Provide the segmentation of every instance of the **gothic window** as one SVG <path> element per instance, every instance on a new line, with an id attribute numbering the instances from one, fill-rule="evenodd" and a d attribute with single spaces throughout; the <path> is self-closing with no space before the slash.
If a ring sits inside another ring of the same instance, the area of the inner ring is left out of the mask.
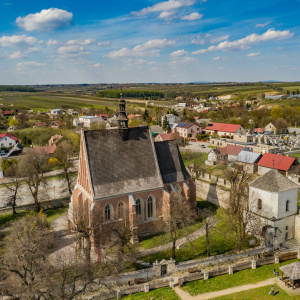
<path id="1" fill-rule="evenodd" d="M 258 210 L 259 208 L 261 211 L 262 207 L 262 200 L 260 199 L 258 199 L 258 204 L 257 202 L 258 206 Z"/>
<path id="2" fill-rule="evenodd" d="M 110 206 L 108 203 L 105 207 L 105 221 L 107 221 L 111 219 L 111 211 Z"/>
<path id="3" fill-rule="evenodd" d="M 141 206 L 141 201 L 142 200 L 138 199 L 136 201 L 136 213 L 137 215 L 141 215 L 142 211 Z"/>
<path id="4" fill-rule="evenodd" d="M 286 211 L 289 211 L 289 207 L 290 201 L 288 199 L 286 202 Z"/>
<path id="5" fill-rule="evenodd" d="M 150 196 L 147 201 L 147 216 L 148 218 L 152 218 L 153 216 L 153 205 L 154 205 L 152 196 Z"/>
<path id="6" fill-rule="evenodd" d="M 124 206 L 123 202 L 119 202 L 118 207 L 118 218 L 120 219 L 124 217 Z"/>

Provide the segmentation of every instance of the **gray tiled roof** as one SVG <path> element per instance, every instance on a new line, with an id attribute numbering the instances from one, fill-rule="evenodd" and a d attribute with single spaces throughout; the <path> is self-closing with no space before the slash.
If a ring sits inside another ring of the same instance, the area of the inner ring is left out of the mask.
<path id="1" fill-rule="evenodd" d="M 236 161 L 246 163 L 253 164 L 258 162 L 262 156 L 262 155 L 258 153 L 254 153 L 249 151 L 242 150 L 237 156 Z"/>
<path id="2" fill-rule="evenodd" d="M 300 261 L 297 261 L 288 265 L 283 266 L 279 268 L 282 271 L 289 277 L 293 280 L 295 280 L 300 279 Z"/>
<path id="3" fill-rule="evenodd" d="M 281 174 L 280 174 L 277 170 L 273 169 L 271 170 L 260 177 L 249 183 L 249 186 L 252 187 L 271 192 L 280 192 L 298 188 L 298 185 Z"/>

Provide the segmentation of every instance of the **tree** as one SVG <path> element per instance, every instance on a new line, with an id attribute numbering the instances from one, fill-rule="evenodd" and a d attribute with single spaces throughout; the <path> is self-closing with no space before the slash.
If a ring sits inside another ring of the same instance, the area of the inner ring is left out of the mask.
<path id="1" fill-rule="evenodd" d="M 47 265 L 45 262 L 48 254 L 53 244 L 53 235 L 49 230 L 47 221 L 45 215 L 42 213 L 37 214 L 31 213 L 19 220 L 14 222 L 10 228 L 10 232 L 5 241 L 6 250 L 1 259 L 1 272 L 5 272 L 7 276 L 6 284 L 1 288 L 3 295 L 14 296 L 18 297 L 13 299 L 41 299 L 39 288 L 43 288 L 40 285 L 44 278 L 47 277 Z"/>
<path id="2" fill-rule="evenodd" d="M 16 164 L 17 160 L 16 162 L 16 159 L 3 159 L 1 163 L 1 168 L 6 175 L 7 170 L 14 164 Z"/>
<path id="3" fill-rule="evenodd" d="M 65 183 L 66 183 L 68 191 L 71 196 L 72 193 L 74 180 L 74 176 L 72 176 L 72 174 L 74 167 L 74 162 L 72 159 L 74 156 L 74 148 L 72 144 L 67 141 L 61 141 L 63 142 L 59 143 L 55 150 L 54 155 L 54 159 L 55 157 L 58 161 L 58 166 L 62 168 L 64 173 L 63 172 L 64 176 L 62 178 Z"/>
<path id="4" fill-rule="evenodd" d="M 160 111 L 160 106 L 159 108 L 156 104 L 153 108 L 153 113 L 154 111 L 156 119 L 158 122 L 158 114 Z"/>
<path id="5" fill-rule="evenodd" d="M 25 147 L 30 147 L 32 144 L 32 140 L 29 139 L 25 136 L 23 136 L 21 140 L 21 144 Z"/>
<path id="6" fill-rule="evenodd" d="M 15 163 L 10 166 L 7 170 L 6 175 L 10 177 L 11 177 L 11 181 L 9 183 L 5 184 L 4 183 L 7 193 L 7 197 L 6 199 L 9 204 L 11 204 L 12 208 L 13 214 L 17 214 L 16 209 L 17 202 L 19 199 L 18 193 L 21 186 L 22 179 L 19 172 L 18 165 Z"/>
<path id="7" fill-rule="evenodd" d="M 18 124 L 18 120 L 11 118 L 9 121 L 9 125 L 10 127 L 14 125 L 17 126 Z"/>
<path id="8" fill-rule="evenodd" d="M 283 118 L 283 109 L 279 106 L 275 106 L 271 111 L 271 117 L 274 119 Z"/>
<path id="9" fill-rule="evenodd" d="M 167 132 L 168 130 L 169 132 L 169 123 L 166 115 L 165 114 L 162 125 L 162 129 Z"/>
<path id="10" fill-rule="evenodd" d="M 40 204 L 39 200 L 40 188 L 42 187 L 46 188 L 47 184 L 47 180 L 44 174 L 47 170 L 48 166 L 48 155 L 44 153 L 39 153 L 31 149 L 27 149 L 26 153 L 21 158 L 18 164 L 19 168 L 20 176 L 22 176 L 29 189 L 34 201 L 36 211 L 39 212 L 40 210 Z"/>
<path id="11" fill-rule="evenodd" d="M 171 193 L 169 202 L 165 203 L 163 208 L 165 212 L 164 215 L 164 231 L 166 231 L 168 235 L 169 239 L 172 243 L 172 258 L 176 260 L 176 243 L 178 239 L 186 235 L 185 227 L 191 225 L 195 222 L 195 218 L 196 214 L 191 204 L 188 200 L 182 200 L 181 190 L 176 191 Z"/>

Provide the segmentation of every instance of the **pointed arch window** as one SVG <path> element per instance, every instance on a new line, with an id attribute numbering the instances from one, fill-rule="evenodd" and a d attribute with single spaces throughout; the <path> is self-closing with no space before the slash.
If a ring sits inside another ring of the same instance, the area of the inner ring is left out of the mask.
<path id="1" fill-rule="evenodd" d="M 258 199 L 257 206 L 260 211 L 262 208 L 262 200 L 260 199 Z"/>
<path id="2" fill-rule="evenodd" d="M 153 216 L 153 203 L 154 205 L 153 201 L 154 203 L 152 196 L 150 196 L 147 201 L 147 216 L 148 218 L 152 218 Z"/>
<path id="3" fill-rule="evenodd" d="M 138 199 L 136 201 L 136 213 L 137 215 L 141 215 L 142 211 L 141 206 L 141 201 L 142 200 Z"/>
<path id="4" fill-rule="evenodd" d="M 105 221 L 107 221 L 111 219 L 111 211 L 110 206 L 108 203 L 105 207 Z"/>
<path id="5" fill-rule="evenodd" d="M 123 202 L 119 202 L 118 207 L 118 218 L 120 219 L 124 217 L 124 204 Z"/>
<path id="6" fill-rule="evenodd" d="M 286 202 L 286 211 L 289 211 L 290 207 L 290 202 L 288 199 Z"/>

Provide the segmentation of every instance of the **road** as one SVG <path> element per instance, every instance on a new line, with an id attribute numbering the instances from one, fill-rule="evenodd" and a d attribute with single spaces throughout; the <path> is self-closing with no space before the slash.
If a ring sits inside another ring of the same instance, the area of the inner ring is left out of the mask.
<path id="1" fill-rule="evenodd" d="M 183 148 L 184 147 L 180 147 L 180 151 L 184 152 L 185 151 L 189 150 L 193 152 L 197 152 L 208 153 L 212 150 L 209 148 L 208 147 L 210 144 L 206 142 L 189 142 L 189 145 Z M 206 147 L 203 147 L 204 146 Z"/>

